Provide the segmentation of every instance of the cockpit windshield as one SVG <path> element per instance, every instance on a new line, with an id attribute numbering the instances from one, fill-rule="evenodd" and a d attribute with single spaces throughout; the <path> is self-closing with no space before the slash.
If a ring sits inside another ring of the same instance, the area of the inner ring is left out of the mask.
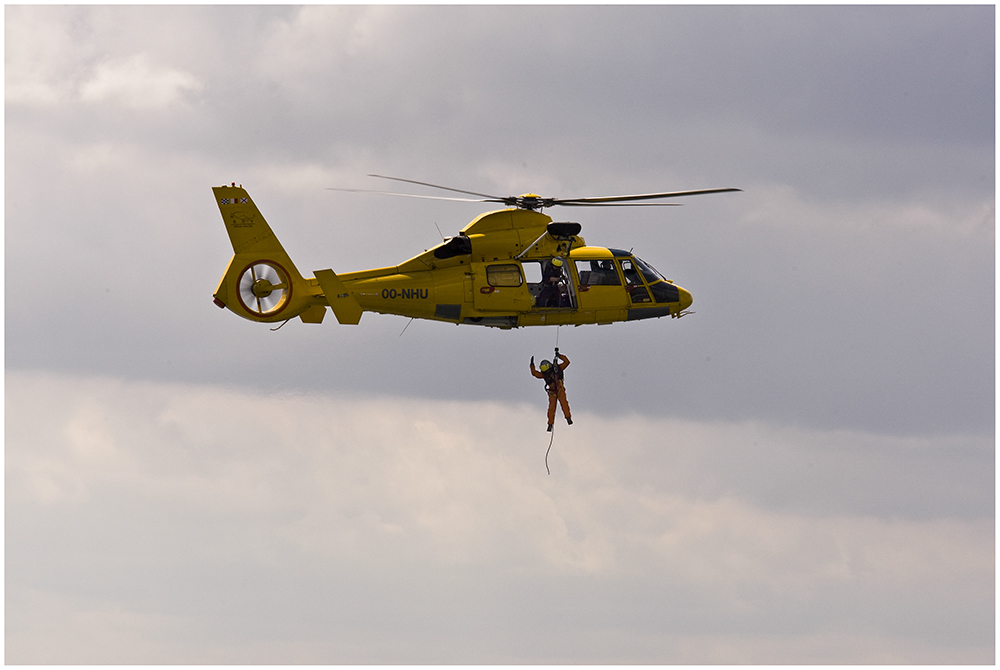
<path id="1" fill-rule="evenodd" d="M 660 280 L 664 280 L 664 277 L 650 265 L 637 257 L 634 257 L 635 262 L 642 274 L 648 284 L 652 284 Z"/>
<path id="2" fill-rule="evenodd" d="M 679 293 L 677 287 L 668 281 L 657 271 L 649 264 L 636 257 L 634 258 L 636 267 L 638 268 L 648 284 L 654 300 L 658 303 L 674 303 L 679 301 Z"/>

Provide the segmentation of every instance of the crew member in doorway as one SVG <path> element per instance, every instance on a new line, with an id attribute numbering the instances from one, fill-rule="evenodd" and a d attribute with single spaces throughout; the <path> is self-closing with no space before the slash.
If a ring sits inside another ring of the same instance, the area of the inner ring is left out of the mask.
<path id="1" fill-rule="evenodd" d="M 564 370 L 570 363 L 569 358 L 559 353 L 558 347 L 555 351 L 555 361 L 551 363 L 546 359 L 541 362 L 538 369 L 536 369 L 533 355 L 530 362 L 530 371 L 533 376 L 545 380 L 545 386 L 549 399 L 547 418 L 548 422 L 547 431 L 552 432 L 556 406 L 558 400 L 568 425 L 573 425 L 570 408 L 566 396 L 564 381 Z"/>
<path id="2" fill-rule="evenodd" d="M 562 307 L 564 300 L 563 294 L 564 286 L 563 262 L 559 257 L 554 257 L 544 264 L 542 279 L 542 288 L 536 301 L 536 307 Z"/>

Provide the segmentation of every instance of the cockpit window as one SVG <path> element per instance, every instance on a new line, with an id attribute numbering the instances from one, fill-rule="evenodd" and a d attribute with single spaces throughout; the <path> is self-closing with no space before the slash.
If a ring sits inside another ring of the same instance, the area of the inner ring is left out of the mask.
<path id="1" fill-rule="evenodd" d="M 676 286 L 664 280 L 650 285 L 650 288 L 656 303 L 674 303 L 679 301 L 679 292 Z"/>
<path id="2" fill-rule="evenodd" d="M 644 285 L 639 273 L 631 259 L 622 259 L 620 263 L 626 281 L 631 303 L 640 303 L 651 302 L 652 300 L 647 289 Z"/>
<path id="3" fill-rule="evenodd" d="M 659 273 L 647 263 L 638 258 L 635 258 L 635 262 L 648 284 L 652 284 L 665 278 Z"/>
<path id="4" fill-rule="evenodd" d="M 643 282 L 640 277 L 639 273 L 631 260 L 622 260 L 621 265 L 625 278 L 626 282 L 631 285 L 637 285 L 641 286 Z"/>
<path id="5" fill-rule="evenodd" d="M 679 301 L 679 293 L 677 288 L 671 283 L 665 280 L 660 273 L 651 266 L 640 259 L 635 258 L 636 265 L 640 270 L 647 283 L 654 299 L 658 303 L 673 303 Z"/>

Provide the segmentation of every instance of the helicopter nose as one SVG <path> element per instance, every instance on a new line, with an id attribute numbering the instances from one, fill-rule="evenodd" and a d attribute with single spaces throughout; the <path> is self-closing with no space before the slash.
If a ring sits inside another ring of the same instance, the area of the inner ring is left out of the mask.
<path id="1" fill-rule="evenodd" d="M 693 300 L 691 293 L 681 287 L 677 287 L 679 296 L 680 312 L 686 309 L 692 304 Z"/>

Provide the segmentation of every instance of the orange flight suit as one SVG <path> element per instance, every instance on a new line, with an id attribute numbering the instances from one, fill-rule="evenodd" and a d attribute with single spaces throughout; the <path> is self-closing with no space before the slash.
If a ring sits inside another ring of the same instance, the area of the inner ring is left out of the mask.
<path id="1" fill-rule="evenodd" d="M 546 388 L 549 398 L 548 412 L 547 416 L 550 426 L 554 421 L 556 404 L 558 400 L 566 420 L 571 420 L 571 413 L 566 395 L 564 383 L 561 372 L 570 364 L 569 358 L 559 353 L 557 360 L 553 362 L 553 367 L 558 366 L 559 374 L 552 374 L 552 368 L 550 368 L 549 378 L 543 373 L 537 370 L 532 362 L 530 368 L 532 375 L 537 378 L 546 379 Z"/>

